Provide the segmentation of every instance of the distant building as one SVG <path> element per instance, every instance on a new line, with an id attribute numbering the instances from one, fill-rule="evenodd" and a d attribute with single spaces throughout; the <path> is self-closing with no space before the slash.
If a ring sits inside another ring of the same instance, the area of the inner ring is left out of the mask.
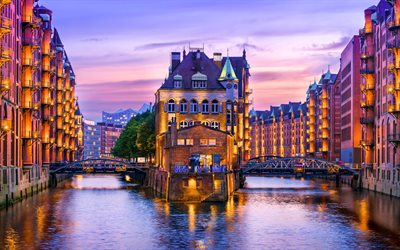
<path id="1" fill-rule="evenodd" d="M 335 82 L 337 74 L 332 74 L 328 68 L 328 71 L 322 75 L 318 83 L 315 80 L 309 87 L 307 91 L 306 103 L 307 107 L 307 133 L 308 137 L 307 146 L 307 156 L 322 158 L 328 160 L 335 160 L 329 148 L 331 138 L 329 137 L 332 127 L 330 123 L 330 114 L 331 112 L 329 104 L 329 89 L 331 89 Z"/>
<path id="2" fill-rule="evenodd" d="M 252 139 L 250 142 L 251 154 L 251 158 L 261 156 L 274 155 L 283 157 L 296 156 L 305 156 L 306 128 L 306 115 L 307 111 L 305 103 L 295 102 L 289 102 L 289 104 L 282 104 L 279 106 L 271 106 L 270 110 L 260 111 L 252 110 L 250 113 L 250 122 L 251 128 L 250 136 Z"/>
<path id="3" fill-rule="evenodd" d="M 101 135 L 100 142 L 100 157 L 105 158 L 112 158 L 111 151 L 123 130 L 123 128 L 121 125 L 117 125 L 104 123 L 97 123 L 97 127 L 99 128 Z"/>
<path id="4" fill-rule="evenodd" d="M 101 133 L 100 129 L 96 124 L 94 121 L 86 120 L 84 120 L 83 125 L 83 131 L 84 137 L 83 135 L 84 146 L 83 155 L 83 159 L 94 158 L 98 158 L 100 157 L 101 143 Z"/>
<path id="5" fill-rule="evenodd" d="M 119 125 L 124 127 L 130 120 L 138 114 L 138 112 L 132 109 L 124 109 L 126 110 L 120 109 L 113 113 L 109 113 L 104 111 L 102 113 L 102 122 L 105 123 L 110 124 Z"/>
<path id="6" fill-rule="evenodd" d="M 84 159 L 95 158 L 112 158 L 111 151 L 120 135 L 122 133 L 123 127 L 119 125 L 110 124 L 101 122 L 96 124 L 94 121 L 86 120 L 85 119 L 83 128 L 84 138 L 84 144 L 83 157 Z"/>

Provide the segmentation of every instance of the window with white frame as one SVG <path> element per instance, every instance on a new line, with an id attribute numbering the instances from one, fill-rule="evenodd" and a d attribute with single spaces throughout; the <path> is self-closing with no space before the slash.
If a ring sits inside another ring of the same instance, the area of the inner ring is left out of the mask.
<path id="1" fill-rule="evenodd" d="M 218 112 L 218 110 L 219 104 L 217 100 L 213 100 L 212 103 L 212 112 L 213 114 L 217 114 Z"/>
<path id="2" fill-rule="evenodd" d="M 202 103 L 202 113 L 205 114 L 209 113 L 209 104 L 208 100 L 203 100 Z"/>
<path id="3" fill-rule="evenodd" d="M 168 112 L 172 113 L 175 112 L 175 101 L 171 99 L 171 100 L 168 101 Z"/>
<path id="4" fill-rule="evenodd" d="M 180 112 L 182 113 L 186 113 L 187 111 L 188 105 L 186 100 L 184 99 L 180 101 Z"/>
<path id="5" fill-rule="evenodd" d="M 180 128 L 184 128 L 188 127 L 188 122 L 186 121 L 181 121 L 180 124 Z"/>
<path id="6" fill-rule="evenodd" d="M 214 122 L 211 123 L 211 127 L 215 129 L 219 129 L 219 123 L 214 121 Z"/>
<path id="7" fill-rule="evenodd" d="M 198 102 L 195 100 L 191 100 L 190 105 L 190 112 L 193 113 L 197 113 L 198 111 Z"/>

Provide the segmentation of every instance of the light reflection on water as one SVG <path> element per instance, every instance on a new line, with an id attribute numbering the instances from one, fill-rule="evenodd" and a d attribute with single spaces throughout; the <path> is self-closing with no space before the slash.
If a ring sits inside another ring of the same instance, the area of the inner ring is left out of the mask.
<path id="1" fill-rule="evenodd" d="M 320 181 L 254 177 L 247 179 L 247 189 L 239 190 L 227 203 L 185 204 L 170 204 L 154 197 L 142 190 L 127 190 L 117 176 L 103 176 L 85 175 L 76 177 L 61 188 L 45 192 L 22 202 L 7 210 L 0 211 L 0 246 L 5 246 L 26 249 L 36 248 L 45 249 L 53 248 L 62 249 L 156 249 L 178 248 L 217 249 L 225 248 L 238 249 L 321 249 L 386 248 L 399 246 L 400 226 L 400 200 L 369 192 L 354 192 L 347 188 L 336 189 L 334 184 Z"/>

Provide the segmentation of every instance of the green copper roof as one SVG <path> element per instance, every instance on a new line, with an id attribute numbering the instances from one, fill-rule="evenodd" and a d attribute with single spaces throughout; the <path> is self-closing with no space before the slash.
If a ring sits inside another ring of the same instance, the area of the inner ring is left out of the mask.
<path id="1" fill-rule="evenodd" d="M 230 61 L 229 56 L 228 56 L 225 63 L 220 76 L 218 80 L 221 81 L 232 81 L 237 82 L 238 80 L 235 73 L 232 65 Z"/>

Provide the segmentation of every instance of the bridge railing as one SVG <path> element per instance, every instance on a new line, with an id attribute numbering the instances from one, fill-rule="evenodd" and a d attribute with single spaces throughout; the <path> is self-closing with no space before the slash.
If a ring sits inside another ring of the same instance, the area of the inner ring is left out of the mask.
<path id="1" fill-rule="evenodd" d="M 311 170 L 318 171 L 316 170 L 326 171 L 330 174 L 344 172 L 342 171 L 351 172 L 352 170 L 336 163 L 337 162 L 331 162 L 321 159 L 316 158 L 300 157 L 285 157 L 265 156 L 253 158 L 246 164 L 241 167 L 242 173 L 250 172 L 250 171 L 258 169 L 258 170 L 263 169 L 277 170 L 278 169 L 292 169 L 297 168 L 296 171 L 300 168 L 304 168 L 304 171 Z"/>

